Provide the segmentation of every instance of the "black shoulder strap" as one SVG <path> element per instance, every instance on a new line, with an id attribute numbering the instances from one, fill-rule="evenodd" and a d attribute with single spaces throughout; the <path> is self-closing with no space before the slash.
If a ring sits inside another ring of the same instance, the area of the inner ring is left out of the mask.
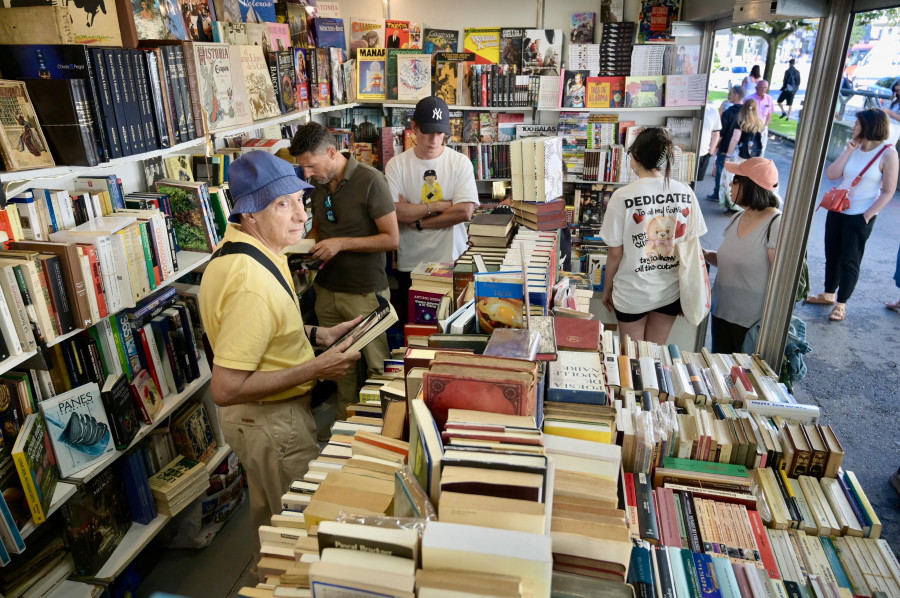
<path id="1" fill-rule="evenodd" d="M 269 271 L 281 285 L 291 298 L 292 302 L 295 302 L 296 296 L 281 273 L 272 261 L 260 250 L 251 244 L 244 242 L 237 242 L 227 241 L 211 255 L 210 261 L 224 255 L 244 254 L 252 258 Z"/>
<path id="2" fill-rule="evenodd" d="M 768 246 L 770 240 L 771 230 L 774 223 L 783 213 L 779 212 L 771 218 L 768 224 L 766 236 L 766 242 Z"/>

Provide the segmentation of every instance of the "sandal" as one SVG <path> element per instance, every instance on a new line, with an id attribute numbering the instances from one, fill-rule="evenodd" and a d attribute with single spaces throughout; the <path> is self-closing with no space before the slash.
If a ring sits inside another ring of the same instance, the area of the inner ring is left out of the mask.
<path id="1" fill-rule="evenodd" d="M 846 316 L 846 306 L 835 306 L 832 310 L 829 316 L 829 320 L 834 321 L 843 321 Z"/>
<path id="2" fill-rule="evenodd" d="M 835 300 L 829 300 L 825 298 L 823 293 L 816 295 L 811 295 L 807 297 L 804 301 L 805 304 L 824 305 L 834 305 Z"/>
<path id="3" fill-rule="evenodd" d="M 890 310 L 897 312 L 900 312 L 900 300 L 893 302 L 885 302 L 885 307 Z"/>

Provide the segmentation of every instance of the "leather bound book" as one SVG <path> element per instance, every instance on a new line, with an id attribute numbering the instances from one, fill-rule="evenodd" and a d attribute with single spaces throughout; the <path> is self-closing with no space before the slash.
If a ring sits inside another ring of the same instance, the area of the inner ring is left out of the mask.
<path id="1" fill-rule="evenodd" d="M 57 163 L 65 165 L 94 166 L 100 163 L 100 159 L 94 134 L 94 117 L 83 79 L 24 79 L 25 83 L 52 155 Z"/>

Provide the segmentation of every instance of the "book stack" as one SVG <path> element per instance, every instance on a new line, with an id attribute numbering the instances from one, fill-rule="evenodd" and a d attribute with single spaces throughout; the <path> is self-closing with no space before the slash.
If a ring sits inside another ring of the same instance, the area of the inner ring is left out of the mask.
<path id="1" fill-rule="evenodd" d="M 445 319 L 449 314 L 453 299 L 450 295 L 453 287 L 453 265 L 449 263 L 422 262 L 410 273 L 411 281 L 408 297 L 410 324 L 416 324 L 435 325 L 439 319 Z"/>
<path id="2" fill-rule="evenodd" d="M 632 46 L 634 45 L 635 27 L 634 22 L 608 22 L 603 24 L 602 34 L 600 46 L 600 62 L 598 74 L 602 76 L 630 76 Z"/>
<path id="3" fill-rule="evenodd" d="M 509 143 L 513 196 L 513 201 L 550 202 L 562 196 L 563 166 L 563 146 L 561 137 L 534 137 L 513 141 Z"/>
<path id="4" fill-rule="evenodd" d="M 209 487 L 209 475 L 203 463 L 179 455 L 149 479 L 150 488 L 156 503 L 157 510 L 165 515 L 174 516 L 204 492 Z"/>
<path id="5" fill-rule="evenodd" d="M 474 247 L 498 247 L 503 248 L 508 247 L 514 232 L 514 219 L 512 214 L 497 213 L 499 214 L 479 214 L 473 217 L 467 228 L 469 239 L 469 244 Z"/>
<path id="6" fill-rule="evenodd" d="M 306 528 L 310 530 L 324 521 L 335 520 L 341 511 L 351 512 L 358 515 L 386 515 L 393 500 L 394 476 L 398 463 L 364 456 L 354 456 L 346 459 L 344 463 L 332 463 L 333 466 L 319 482 L 318 487 L 309 499 L 309 503 L 302 511 Z M 310 467 L 310 473 L 322 470 L 317 468 Z M 318 481 L 314 475 L 308 481 Z"/>
<path id="7" fill-rule="evenodd" d="M 562 151 L 563 163 L 566 175 L 578 177 L 582 174 L 583 170 L 584 155 L 587 145 L 588 127 L 590 114 L 585 112 L 563 111 L 559 113 L 558 131 L 557 135 L 563 139 Z"/>
<path id="8" fill-rule="evenodd" d="M 505 143 L 479 143 L 475 144 L 465 143 L 455 143 L 448 146 L 464 155 L 472 162 L 476 180 L 509 179 L 511 174 L 510 155 L 510 146 Z"/>
<path id="9" fill-rule="evenodd" d="M 517 223 L 532 230 L 543 231 L 554 231 L 566 227 L 569 219 L 565 201 L 561 198 L 546 202 L 539 202 L 513 201 L 512 206 Z"/>

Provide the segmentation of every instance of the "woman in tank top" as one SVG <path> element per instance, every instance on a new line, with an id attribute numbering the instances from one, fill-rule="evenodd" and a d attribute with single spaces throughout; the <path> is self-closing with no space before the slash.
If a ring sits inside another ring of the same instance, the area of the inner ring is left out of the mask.
<path id="1" fill-rule="evenodd" d="M 897 188 L 898 158 L 896 149 L 886 142 L 890 129 L 888 114 L 883 109 L 872 109 L 859 112 L 849 141 L 843 154 L 825 170 L 828 180 L 841 180 L 841 187 L 849 189 L 850 207 L 843 212 L 828 212 L 825 228 L 825 292 L 807 298 L 806 303 L 834 305 L 829 318 L 833 321 L 842 321 L 846 315 L 846 305 L 856 285 L 866 242 L 871 232 L 877 215 L 891 199 Z M 857 186 L 851 186 L 853 181 L 874 158 L 874 163 L 865 173 Z"/>
<path id="2" fill-rule="evenodd" d="M 756 93 L 756 85 L 762 78 L 759 65 L 754 65 L 751 69 L 750 74 L 742 80 L 742 85 L 745 90 L 745 98 L 755 93 Z"/>

